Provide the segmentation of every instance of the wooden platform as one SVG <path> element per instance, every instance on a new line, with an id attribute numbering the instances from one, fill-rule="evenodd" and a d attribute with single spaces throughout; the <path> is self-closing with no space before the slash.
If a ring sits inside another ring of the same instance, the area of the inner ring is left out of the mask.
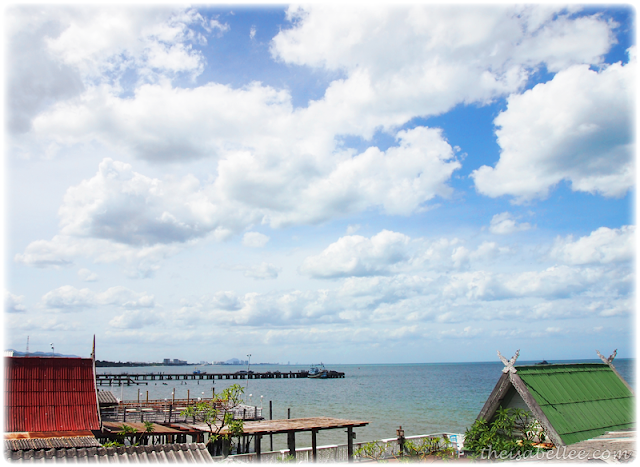
<path id="1" fill-rule="evenodd" d="M 289 419 L 273 420 L 268 420 L 252 422 L 245 422 L 243 426 L 243 436 L 254 436 L 255 450 L 258 460 L 260 459 L 261 451 L 261 438 L 266 435 L 282 434 L 285 433 L 288 435 L 288 446 L 290 455 L 296 457 L 295 438 L 295 433 L 300 432 L 311 432 L 312 436 L 312 458 L 315 463 L 317 456 L 317 444 L 316 436 L 319 430 L 347 428 L 347 445 L 349 462 L 353 461 L 353 439 L 356 437 L 353 428 L 369 425 L 369 421 L 361 421 L 341 419 L 326 417 L 314 417 L 310 418 Z M 191 428 L 205 432 L 209 430 L 207 424 L 187 424 Z M 227 430 L 223 429 L 220 434 L 228 434 Z"/>

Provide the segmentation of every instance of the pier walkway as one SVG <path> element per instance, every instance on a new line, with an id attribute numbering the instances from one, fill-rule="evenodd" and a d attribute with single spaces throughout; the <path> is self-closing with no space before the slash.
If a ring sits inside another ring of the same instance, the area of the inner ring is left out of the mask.
<path id="1" fill-rule="evenodd" d="M 102 374 L 96 374 L 96 383 L 99 385 L 131 385 L 148 384 L 149 381 L 171 381 L 194 380 L 249 379 L 283 379 L 308 378 L 308 371 L 288 372 L 250 372 L 240 371 L 233 373 L 209 373 L 205 372 L 189 373 L 147 373 L 131 374 L 127 373 L 113 374 L 104 373 Z M 327 378 L 345 378 L 345 372 L 329 371 Z"/>

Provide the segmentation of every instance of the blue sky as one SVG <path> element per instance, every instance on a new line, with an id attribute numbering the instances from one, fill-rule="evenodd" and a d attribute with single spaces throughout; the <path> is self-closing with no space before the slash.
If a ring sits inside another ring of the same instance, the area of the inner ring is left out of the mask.
<path id="1" fill-rule="evenodd" d="M 495 360 L 497 349 L 506 355 L 520 348 L 523 360 L 587 358 L 619 348 L 619 357 L 634 357 L 635 156 L 635 22 L 632 8 L 607 6 L 485 5 L 438 7 L 427 4 L 367 7 L 350 3 L 293 7 L 224 5 L 119 7 L 14 5 L 6 8 L 5 227 L 5 348 L 24 349 L 29 335 L 31 350 L 48 350 L 51 341 L 62 354 L 88 355 L 95 333 L 99 358 L 113 360 L 224 360 L 250 353 L 257 362 L 385 363 Z"/>

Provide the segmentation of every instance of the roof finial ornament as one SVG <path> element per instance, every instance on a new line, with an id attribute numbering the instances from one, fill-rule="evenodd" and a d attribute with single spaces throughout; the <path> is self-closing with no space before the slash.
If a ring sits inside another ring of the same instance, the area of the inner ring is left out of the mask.
<path id="1" fill-rule="evenodd" d="M 508 360 L 504 357 L 501 355 L 500 351 L 497 352 L 498 356 L 505 366 L 502 370 L 503 373 L 511 372 L 516 374 L 517 370 L 514 366 L 515 363 L 519 355 L 519 349 L 518 349 L 513 357 L 509 360 Z"/>
<path id="2" fill-rule="evenodd" d="M 597 354 L 603 362 L 604 363 L 608 365 L 611 365 L 611 363 L 615 357 L 617 353 L 617 349 L 615 349 L 612 355 L 608 358 L 604 357 L 597 349 L 596 352 Z"/>

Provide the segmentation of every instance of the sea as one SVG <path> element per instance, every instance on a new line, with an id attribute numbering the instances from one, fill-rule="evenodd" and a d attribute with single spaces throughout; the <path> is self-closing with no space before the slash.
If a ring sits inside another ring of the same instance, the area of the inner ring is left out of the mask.
<path id="1" fill-rule="evenodd" d="M 140 399 L 171 399 L 173 390 L 176 398 L 210 397 L 213 389 L 218 392 L 233 384 L 240 384 L 244 389 L 243 399 L 245 404 L 262 408 L 264 417 L 269 419 L 269 405 L 271 401 L 273 419 L 287 419 L 290 410 L 291 419 L 322 416 L 369 422 L 367 426 L 355 428 L 356 442 L 365 442 L 394 437 L 400 425 L 407 436 L 438 433 L 464 433 L 473 423 L 502 373 L 503 364 L 498 361 L 471 363 L 378 364 L 324 365 L 328 369 L 346 373 L 344 378 L 324 379 L 292 378 L 288 379 L 164 381 L 148 381 L 148 385 L 126 386 L 99 386 L 99 390 L 109 390 L 120 400 L 136 401 L 140 390 Z M 142 373 L 191 373 L 197 370 L 209 373 L 231 373 L 241 370 L 247 370 L 247 366 L 233 365 L 193 365 L 187 366 L 97 367 L 97 373 L 127 374 Z M 321 430 L 318 434 L 318 445 L 346 444 L 346 429 Z M 617 370 L 635 390 L 635 359 L 617 359 L 613 362 Z M 251 365 L 250 370 L 256 372 L 309 370 L 310 365 Z M 297 433 L 296 447 L 311 447 L 311 434 Z M 287 444 L 286 435 L 273 435 L 273 449 L 285 449 Z M 548 363 L 600 363 L 600 360 L 565 360 Z M 518 362 L 519 366 L 537 362 Z"/>

